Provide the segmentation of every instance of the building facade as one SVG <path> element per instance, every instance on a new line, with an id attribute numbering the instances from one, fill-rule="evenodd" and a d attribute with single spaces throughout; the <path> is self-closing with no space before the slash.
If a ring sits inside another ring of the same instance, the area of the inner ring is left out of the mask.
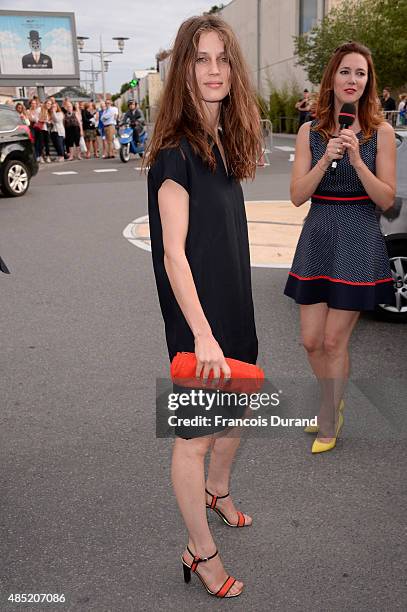
<path id="1" fill-rule="evenodd" d="M 149 122 L 154 122 L 157 114 L 159 102 L 163 86 L 163 83 L 158 72 L 154 71 L 155 72 L 150 72 L 139 81 L 138 90 L 139 103 L 142 104 L 143 100 L 146 107 L 146 120 Z"/>
<path id="2" fill-rule="evenodd" d="M 326 15 L 328 11 L 344 0 L 233 0 L 221 10 L 220 15 L 230 24 L 237 35 L 252 76 L 253 85 L 261 95 L 268 96 L 272 87 L 278 87 L 295 82 L 301 87 L 310 85 L 302 67 L 296 65 L 293 37 L 309 31 L 314 25 Z"/>

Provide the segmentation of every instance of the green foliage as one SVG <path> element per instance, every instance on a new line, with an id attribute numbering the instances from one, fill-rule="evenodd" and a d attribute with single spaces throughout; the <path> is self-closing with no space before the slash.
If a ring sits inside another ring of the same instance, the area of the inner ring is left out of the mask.
<path id="1" fill-rule="evenodd" d="M 120 109 L 122 113 L 123 113 L 127 112 L 128 108 L 128 104 L 127 101 L 122 101 Z"/>
<path id="2" fill-rule="evenodd" d="M 224 4 L 220 4 L 222 5 L 214 5 L 209 9 L 208 14 L 215 14 L 217 13 L 224 8 Z"/>
<path id="3" fill-rule="evenodd" d="M 286 83 L 280 88 L 275 88 L 270 83 L 270 88 L 271 92 L 269 98 L 269 104 L 265 118 L 269 118 L 273 126 L 273 130 L 277 132 L 296 133 L 298 124 L 298 112 L 294 105 L 302 98 L 302 92 L 295 81 L 290 83 Z"/>
<path id="4" fill-rule="evenodd" d="M 266 99 L 261 96 L 260 94 L 256 94 L 257 102 L 261 118 L 264 119 L 268 119 L 269 117 L 269 110 L 268 105 Z"/>
<path id="5" fill-rule="evenodd" d="M 121 85 L 120 94 L 120 95 L 124 93 L 130 89 L 131 87 L 130 83 L 126 82 Z"/>
<path id="6" fill-rule="evenodd" d="M 323 20 L 309 32 L 294 38 L 295 50 L 298 59 L 297 63 L 305 68 L 309 79 L 314 84 L 320 83 L 324 69 L 332 53 L 338 45 L 351 40 L 360 42 L 371 49 L 380 88 L 386 85 L 396 88 L 406 83 L 407 34 L 407 0 L 343 0 L 345 1 L 330 11 Z"/>

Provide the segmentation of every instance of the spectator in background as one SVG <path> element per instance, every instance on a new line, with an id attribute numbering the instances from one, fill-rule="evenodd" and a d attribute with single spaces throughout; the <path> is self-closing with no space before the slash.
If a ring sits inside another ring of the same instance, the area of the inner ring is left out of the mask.
<path id="1" fill-rule="evenodd" d="M 27 115 L 27 112 L 22 102 L 18 102 L 15 106 L 15 109 L 19 115 L 21 120 L 27 125 L 29 126 L 30 125 L 30 121 Z"/>
<path id="2" fill-rule="evenodd" d="M 34 139 L 35 151 L 37 162 L 40 158 L 40 149 L 39 151 L 40 143 L 40 138 L 39 134 L 40 128 L 39 121 L 40 107 L 37 103 L 37 101 L 34 97 L 29 101 L 29 106 L 27 111 L 27 115 L 30 122 L 30 128 Z"/>
<path id="3" fill-rule="evenodd" d="M 313 121 L 316 117 L 316 112 L 318 101 L 318 95 L 316 94 L 311 94 L 309 98 L 309 108 L 306 117 L 306 122 L 309 121 Z"/>
<path id="4" fill-rule="evenodd" d="M 104 100 L 100 101 L 100 106 L 98 114 L 98 135 L 100 136 L 102 145 L 102 157 L 103 159 L 107 157 L 106 135 L 105 134 L 104 127 L 103 123 L 101 119 L 102 115 L 106 108 L 106 107 Z"/>
<path id="5" fill-rule="evenodd" d="M 391 96 L 391 92 L 390 88 L 386 87 L 383 90 L 382 98 L 381 99 L 381 104 L 384 112 L 393 111 L 397 110 L 396 109 L 396 104 L 395 100 Z"/>
<path id="6" fill-rule="evenodd" d="M 107 146 L 107 158 L 111 159 L 115 158 L 113 142 L 115 131 L 116 123 L 118 115 L 118 109 L 112 105 L 112 101 L 108 98 L 106 101 L 106 108 L 103 112 L 101 118 L 104 127 L 104 131 L 106 136 Z"/>
<path id="7" fill-rule="evenodd" d="M 63 112 L 64 115 L 67 111 L 66 108 L 67 108 L 67 104 L 70 102 L 70 98 L 69 97 L 65 97 L 63 100 L 61 107 L 61 111 Z"/>
<path id="8" fill-rule="evenodd" d="M 82 117 L 81 104 L 80 102 L 77 102 L 73 104 L 74 111 L 78 119 L 79 124 L 80 128 L 80 153 L 85 153 L 85 155 L 87 151 L 86 146 L 84 142 L 84 134 Z"/>
<path id="9" fill-rule="evenodd" d="M 38 96 L 37 95 L 33 95 L 30 100 L 29 100 L 27 104 L 27 108 L 29 108 L 32 101 L 35 101 L 38 108 L 39 106 L 40 108 L 41 103 Z"/>
<path id="10" fill-rule="evenodd" d="M 52 121 L 51 130 L 51 138 L 54 146 L 57 152 L 57 162 L 64 162 L 64 145 L 65 135 L 64 118 L 64 114 L 56 101 L 51 104 L 51 117 Z"/>
<path id="11" fill-rule="evenodd" d="M 407 100 L 407 93 L 403 93 L 399 95 L 398 113 L 397 120 L 397 124 L 398 126 L 402 125 L 406 125 Z"/>
<path id="12" fill-rule="evenodd" d="M 119 110 L 117 106 L 116 108 L 115 102 L 111 101 L 112 102 L 112 106 L 111 106 L 113 113 L 114 111 L 115 117 L 115 121 L 116 125 L 118 124 L 119 112 Z"/>
<path id="13" fill-rule="evenodd" d="M 74 158 L 74 154 L 76 154 L 77 159 L 82 159 L 80 151 L 80 138 L 81 126 L 77 115 L 71 102 L 70 101 L 65 104 L 65 113 L 64 124 L 66 136 L 66 145 L 68 153 L 68 161 L 72 161 Z"/>
<path id="14" fill-rule="evenodd" d="M 309 111 L 309 107 L 310 103 L 309 97 L 310 95 L 308 89 L 304 89 L 303 93 L 303 97 L 296 103 L 295 107 L 299 112 L 299 129 L 303 123 L 307 120 L 307 115 Z"/>
<path id="15" fill-rule="evenodd" d="M 39 125 L 39 129 L 38 134 L 40 141 L 39 148 L 39 152 L 40 162 L 44 161 L 48 163 L 52 162 L 51 161 L 50 156 L 50 150 L 49 146 L 50 142 L 50 133 L 52 120 L 51 113 L 51 104 L 50 100 L 46 100 L 42 105 L 41 108 L 38 121 Z M 45 159 L 44 156 L 44 150 L 45 152 Z"/>
<path id="16" fill-rule="evenodd" d="M 97 128 L 99 119 L 97 110 L 94 103 L 90 102 L 85 104 L 82 113 L 82 121 L 85 141 L 87 149 L 86 158 L 90 159 L 91 152 L 93 146 L 94 157 L 98 158 Z"/>

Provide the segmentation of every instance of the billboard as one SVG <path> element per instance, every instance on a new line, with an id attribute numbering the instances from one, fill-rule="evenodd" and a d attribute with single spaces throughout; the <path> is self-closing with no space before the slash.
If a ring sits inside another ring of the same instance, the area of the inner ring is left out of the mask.
<path id="1" fill-rule="evenodd" d="M 0 83 L 4 85 L 42 85 L 46 86 L 59 85 L 79 85 L 79 67 L 74 13 L 5 11 L 0 10 Z"/>

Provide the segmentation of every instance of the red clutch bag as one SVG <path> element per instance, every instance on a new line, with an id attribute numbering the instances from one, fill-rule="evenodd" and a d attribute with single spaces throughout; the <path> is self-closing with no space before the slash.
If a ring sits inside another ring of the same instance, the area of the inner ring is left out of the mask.
<path id="1" fill-rule="evenodd" d="M 260 390 L 264 382 L 264 371 L 258 366 L 231 358 L 226 358 L 226 361 L 231 370 L 231 380 L 225 381 L 222 375 L 219 381 L 215 388 L 231 392 L 252 393 Z M 195 388 L 205 386 L 201 378 L 196 378 L 196 368 L 197 362 L 195 353 L 185 352 L 178 352 L 171 362 L 170 372 L 172 381 L 177 384 L 184 387 Z M 208 377 L 208 381 L 213 380 L 213 370 L 211 370 Z M 213 385 L 208 385 L 213 389 Z"/>

